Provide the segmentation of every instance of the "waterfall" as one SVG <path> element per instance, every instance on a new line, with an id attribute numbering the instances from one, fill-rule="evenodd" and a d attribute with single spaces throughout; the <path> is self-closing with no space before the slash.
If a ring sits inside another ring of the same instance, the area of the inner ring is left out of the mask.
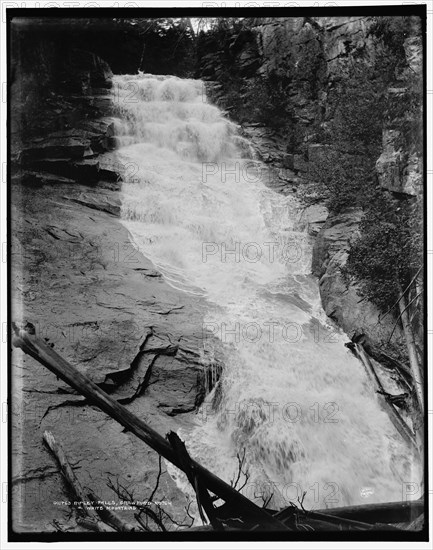
<path id="1" fill-rule="evenodd" d="M 212 354 L 217 344 L 224 359 L 222 372 L 218 383 L 215 362 L 209 375 L 211 391 L 188 427 L 180 433 L 193 457 L 228 482 L 237 477 L 238 456 L 242 458 L 249 477 L 241 476 L 244 494 L 259 503 L 266 501 L 275 509 L 303 497 L 306 508 L 321 508 L 405 499 L 405 484 L 419 480 L 419 466 L 376 398 L 360 362 L 344 346 L 347 337 L 330 325 L 320 305 L 317 280 L 310 275 L 312 238 L 297 229 L 298 203 L 294 197 L 278 194 L 267 185 L 268 170 L 249 154 L 249 145 L 239 137 L 237 125 L 227 120 L 219 109 L 207 102 L 202 81 L 141 74 L 115 76 L 113 94 L 118 116 L 116 127 L 119 160 L 129 170 L 122 188 L 122 223 L 127 227 L 137 247 L 150 259 L 172 287 L 201 297 L 206 309 L 203 334 L 203 349 Z M 171 475 L 187 490 L 184 477 L 172 466 Z"/>

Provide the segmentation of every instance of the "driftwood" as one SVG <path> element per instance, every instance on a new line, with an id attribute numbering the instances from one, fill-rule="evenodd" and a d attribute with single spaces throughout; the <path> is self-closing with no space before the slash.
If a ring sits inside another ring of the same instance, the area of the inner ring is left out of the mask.
<path id="1" fill-rule="evenodd" d="M 298 514 L 297 521 L 299 525 L 307 526 L 316 531 L 368 531 L 372 530 L 389 531 L 396 531 L 401 530 L 397 527 L 389 524 L 377 523 L 371 524 L 355 520 L 351 520 L 325 514 L 320 514 L 313 512 L 305 512 L 302 514 Z"/>
<path id="2" fill-rule="evenodd" d="M 80 502 L 80 507 L 86 517 L 76 521 L 86 527 L 99 532 L 113 532 L 114 530 L 102 522 L 94 509 L 86 505 L 86 503 L 89 499 L 84 489 L 75 474 L 60 444 L 55 439 L 52 433 L 46 430 L 43 435 L 43 439 L 52 453 L 55 457 L 60 467 L 62 473 L 70 487 Z"/>
<path id="3" fill-rule="evenodd" d="M 392 368 L 398 371 L 402 378 L 407 381 L 412 381 L 412 373 L 409 367 L 400 361 L 392 357 L 382 350 L 378 358 L 378 360 L 387 366 Z"/>
<path id="4" fill-rule="evenodd" d="M 42 339 L 22 329 L 20 330 L 13 322 L 12 326 L 14 334 L 12 341 L 14 346 L 20 348 L 88 399 L 89 403 L 97 406 L 166 459 L 182 470 L 182 463 L 177 454 L 167 440 L 102 390 L 86 376 L 71 365 L 56 352 Z M 291 530 L 287 526 L 245 497 L 228 484 L 195 461 L 191 459 L 191 465 L 206 488 L 224 501 L 229 502 L 237 508 L 240 516 L 246 517 L 250 521 L 258 523 L 262 529 L 271 530 Z"/>
<path id="5" fill-rule="evenodd" d="M 112 527 L 117 531 L 122 532 L 138 532 L 141 530 L 125 521 L 112 511 L 105 507 L 105 506 L 102 502 L 102 500 L 99 496 L 92 492 L 88 492 L 88 498 L 92 501 L 98 503 L 98 513 L 102 521 Z"/>

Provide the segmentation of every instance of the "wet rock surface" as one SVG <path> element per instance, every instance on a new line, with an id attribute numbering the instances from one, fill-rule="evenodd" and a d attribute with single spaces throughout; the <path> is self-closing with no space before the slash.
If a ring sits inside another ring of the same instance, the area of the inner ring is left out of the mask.
<path id="1" fill-rule="evenodd" d="M 117 192 L 100 186 L 92 188 L 60 181 L 37 189 L 26 187 L 15 181 L 13 191 L 13 228 L 12 319 L 34 323 L 37 334 L 48 339 L 59 353 L 106 391 L 148 422 L 162 434 L 180 425 L 172 416 L 194 410 L 203 398 L 205 391 L 205 369 L 202 358 L 201 309 L 196 300 L 169 287 L 150 262 L 135 249 L 126 230 L 113 215 L 105 211 L 106 202 L 118 201 Z M 43 430 L 51 430 L 64 447 L 80 479 L 104 498 L 116 498 L 106 485 L 107 479 L 119 477 L 144 498 L 156 479 L 157 455 L 107 416 L 92 406 L 37 362 L 15 348 L 12 358 L 12 372 L 14 412 L 12 421 L 24 444 L 16 437 L 13 443 L 13 485 L 22 507 L 13 524 L 16 530 L 51 529 L 50 518 L 64 522 L 69 507 L 54 505 L 54 501 L 67 501 L 65 488 L 55 462 L 42 443 Z M 161 489 L 170 498 L 169 510 L 182 512 L 183 496 L 165 472 Z M 83 206 L 83 195 L 99 208 Z"/>

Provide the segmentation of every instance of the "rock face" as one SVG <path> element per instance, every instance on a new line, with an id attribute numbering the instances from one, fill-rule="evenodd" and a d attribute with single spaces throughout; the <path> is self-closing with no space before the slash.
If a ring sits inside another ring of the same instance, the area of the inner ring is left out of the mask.
<path id="1" fill-rule="evenodd" d="M 313 236 L 317 236 L 328 218 L 329 213 L 327 208 L 323 206 L 319 205 L 311 205 L 304 209 L 301 214 L 299 221 L 299 228 L 301 229 L 306 227 L 309 235 Z M 314 272 L 314 265 L 313 270 Z"/>
<path id="2" fill-rule="evenodd" d="M 410 111 L 410 94 L 414 92 L 407 87 L 391 87 L 388 91 L 388 101 L 409 105 L 402 115 L 389 121 L 383 131 L 383 150 L 376 164 L 376 168 L 380 185 L 391 192 L 416 197 L 421 196 L 423 191 L 423 160 L 422 155 L 413 144 L 422 140 L 422 122 L 421 113 L 415 113 Z M 423 56 L 421 39 L 417 37 L 409 37 L 404 42 L 404 47 L 407 65 L 406 73 L 410 75 L 410 82 L 422 83 L 422 76 Z"/>
<path id="3" fill-rule="evenodd" d="M 58 352 L 101 387 L 163 434 L 180 425 L 170 417 L 194 410 L 206 394 L 206 362 L 202 347 L 202 313 L 197 302 L 169 287 L 150 262 L 135 249 L 126 230 L 106 205 L 118 202 L 118 191 L 107 188 L 103 182 L 91 186 L 59 180 L 46 182 L 35 188 L 14 177 L 12 190 L 13 266 L 11 285 L 13 294 L 12 317 L 15 321 L 28 321 L 35 325 L 37 333 L 52 342 Z M 15 432 L 13 443 L 13 496 L 21 507 L 14 516 L 14 530 L 53 530 L 51 520 L 58 520 L 67 528 L 74 524 L 63 521 L 69 506 L 54 503 L 66 500 L 63 483 L 56 464 L 43 447 L 42 434 L 45 429 L 51 430 L 65 448 L 80 479 L 107 500 L 117 498 L 107 486 L 108 477 L 122 481 L 143 500 L 151 493 L 158 466 L 157 455 L 130 434 L 123 433 L 119 425 L 97 409 L 88 406 L 84 400 L 37 362 L 16 349 L 12 356 L 13 410 L 12 421 Z M 165 475 L 159 496 L 170 495 L 169 513 L 182 511 L 184 496 Z"/>
<path id="4" fill-rule="evenodd" d="M 68 78 L 74 78 L 71 95 L 62 90 L 51 95 L 52 103 L 34 119 L 36 126 L 22 127 L 23 117 L 28 115 L 19 92 L 15 97 L 13 126 L 15 133 L 12 173 L 12 319 L 16 322 L 31 322 L 39 335 L 49 340 L 60 354 L 112 396 L 163 434 L 182 425 L 182 415 L 195 410 L 208 390 L 208 368 L 212 367 L 203 343 L 201 306 L 197 300 L 170 287 L 151 263 L 134 246 L 119 219 L 121 208 L 121 168 L 113 152 L 114 120 L 111 115 L 110 71 L 107 65 L 92 54 L 82 53 L 70 63 L 77 65 Z M 13 438 L 12 496 L 14 500 L 13 530 L 18 531 L 55 531 L 54 520 L 67 530 L 77 530 L 66 501 L 68 493 L 55 462 L 42 443 L 43 430 L 50 430 L 63 446 L 80 480 L 105 500 L 120 500 L 108 486 L 108 481 L 119 482 L 134 493 L 135 499 L 145 501 L 151 495 L 158 472 L 158 455 L 85 400 L 33 359 L 14 348 L 12 356 Z M 168 475 L 163 475 L 155 500 L 167 500 L 166 511 L 176 519 L 184 519 L 185 497 Z M 72 107 L 65 121 L 56 120 L 55 110 L 64 111 L 66 105 Z M 131 520 L 130 512 L 119 512 Z"/>
<path id="5" fill-rule="evenodd" d="M 372 17 L 294 17 L 290 18 L 258 18 L 253 20 L 249 29 L 239 32 L 236 39 L 227 40 L 227 45 L 206 43 L 208 53 L 200 61 L 199 75 L 205 79 L 211 81 L 209 88 L 211 97 L 229 112 L 231 116 L 241 122 L 262 160 L 287 171 L 287 187 L 300 184 L 307 178 L 311 167 L 324 149 L 318 138 L 321 128 L 334 114 L 338 83 L 349 66 L 362 54 L 367 58 L 372 53 L 373 45 L 368 33 Z M 270 78 L 271 87 L 259 113 L 242 111 L 242 103 L 248 100 L 252 88 L 256 94 L 264 93 L 258 84 L 262 75 Z M 242 75 L 246 86 L 234 89 L 237 73 Z M 279 83 L 284 85 L 284 95 L 278 91 Z M 270 104 L 275 98 L 275 108 Z"/>
<path id="6" fill-rule="evenodd" d="M 356 235 L 359 223 L 362 218 L 362 210 L 353 208 L 339 214 L 329 217 L 319 233 L 315 242 L 312 264 L 312 270 L 313 274 L 320 278 L 325 275 L 328 268 L 331 263 L 339 258 L 346 258 L 350 239 Z"/>
<path id="7" fill-rule="evenodd" d="M 402 146 L 402 132 L 398 129 L 386 128 L 383 133 L 383 151 L 376 164 L 376 168 L 380 185 L 384 188 L 394 193 L 418 196 L 422 195 L 423 177 L 423 162 L 419 155 L 415 152 L 410 152 Z"/>
<path id="8" fill-rule="evenodd" d="M 331 146 L 321 142 L 321 137 L 334 117 L 341 92 L 339 84 L 348 73 L 350 67 L 358 66 L 362 71 L 372 66 L 379 47 L 369 31 L 375 22 L 373 17 L 295 17 L 291 18 L 258 18 L 251 21 L 248 29 L 237 30 L 238 38 L 215 44 L 206 57 L 205 79 L 212 80 L 209 84 L 211 97 L 241 123 L 246 137 L 251 140 L 258 155 L 278 175 L 270 181 L 274 188 L 284 193 L 305 192 L 314 176 L 314 168 L 320 165 L 332 151 Z M 367 347 L 377 358 L 380 354 L 379 348 L 388 338 L 395 322 L 390 315 L 380 324 L 378 308 L 360 298 L 356 283 L 348 283 L 341 274 L 346 262 L 351 239 L 356 237 L 361 215 L 359 210 L 349 209 L 337 215 L 315 207 L 306 208 L 299 223 L 317 238 L 314 250 L 312 271 L 319 279 L 323 307 L 328 315 L 351 336 L 364 334 Z M 397 198 L 405 199 L 422 195 L 422 156 L 413 146 L 422 127 L 419 115 L 405 108 L 400 116 L 388 119 L 383 129 L 383 147 L 376 164 L 377 179 L 380 186 Z M 407 64 L 388 91 L 389 104 L 409 105 L 413 90 L 401 82 L 420 80 L 422 75 L 422 40 L 411 36 L 403 42 Z M 244 110 L 241 102 L 250 102 L 251 94 L 261 98 L 259 112 Z M 400 340 L 398 330 L 393 335 L 396 346 L 384 346 L 399 356 Z M 233 75 L 236 71 L 244 76 L 242 86 Z M 259 83 L 268 80 L 269 88 L 264 91 Z M 415 128 L 411 135 L 407 127 Z"/>
<path id="9" fill-rule="evenodd" d="M 383 345 L 387 342 L 394 328 L 394 319 L 389 317 L 382 319 L 379 310 L 369 301 L 362 299 L 358 292 L 357 284 L 348 284 L 343 275 L 342 270 L 346 263 L 351 239 L 356 238 L 359 224 L 362 218 L 362 213 L 360 209 L 350 208 L 336 215 L 330 216 L 320 230 L 314 245 L 312 267 L 313 274 L 318 277 L 320 293 L 323 307 L 327 315 L 341 327 L 351 339 L 357 339 L 362 337 L 362 341 L 369 354 L 378 360 L 382 358 Z M 396 357 L 400 356 L 398 349 L 402 344 L 401 330 L 397 327 L 394 333 L 392 346 L 388 344 L 387 349 Z"/>

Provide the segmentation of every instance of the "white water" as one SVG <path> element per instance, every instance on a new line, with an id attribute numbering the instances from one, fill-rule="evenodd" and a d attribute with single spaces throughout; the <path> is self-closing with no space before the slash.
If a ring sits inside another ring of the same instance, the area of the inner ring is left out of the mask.
<path id="1" fill-rule="evenodd" d="M 224 370 L 218 387 L 209 394 L 190 429 L 181 433 L 192 456 L 229 482 L 237 471 L 236 452 L 244 453 L 250 476 L 243 492 L 259 502 L 273 493 L 272 506 L 281 508 L 305 492 L 304 506 L 317 508 L 406 499 L 405 484 L 418 478 L 418 466 L 373 394 L 362 366 L 343 345 L 347 338 L 331 329 L 320 306 L 317 282 L 310 274 L 312 244 L 306 233 L 295 230 L 299 206 L 294 198 L 279 195 L 264 184 L 268 173 L 260 163 L 244 157 L 249 145 L 237 136 L 237 127 L 225 119 L 219 109 L 206 102 L 201 82 L 163 76 L 137 75 L 115 77 L 114 96 L 119 112 L 117 127 L 120 159 L 130 177 L 123 185 L 122 219 L 140 250 L 151 259 L 173 287 L 201 296 L 206 306 L 205 326 L 218 340 L 224 356 Z M 214 340 L 204 337 L 203 346 L 208 358 L 212 356 Z M 173 467 L 169 470 L 181 486 L 186 481 Z"/>

